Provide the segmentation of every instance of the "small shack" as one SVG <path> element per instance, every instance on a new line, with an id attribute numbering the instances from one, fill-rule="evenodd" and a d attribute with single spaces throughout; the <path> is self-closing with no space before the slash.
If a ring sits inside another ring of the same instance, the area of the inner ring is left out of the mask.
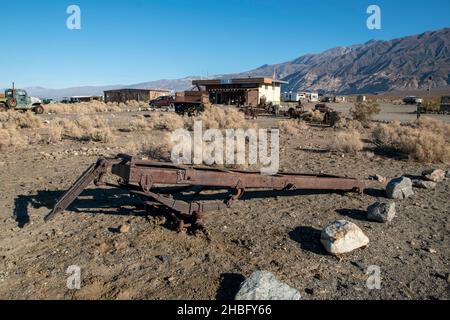
<path id="1" fill-rule="evenodd" d="M 251 105 L 255 106 L 264 100 L 267 103 L 272 103 L 276 105 L 279 105 L 281 101 L 281 84 L 287 84 L 287 82 L 266 77 L 254 78 L 247 78 L 223 79 L 199 80 L 194 80 L 192 84 L 202 90 L 207 91 L 210 97 L 210 101 L 214 104 L 237 105 Z"/>
<path id="2" fill-rule="evenodd" d="M 112 90 L 104 91 L 104 96 L 105 102 L 115 102 L 119 103 L 122 102 L 124 103 L 128 101 L 148 102 L 161 96 L 167 96 L 171 95 L 171 92 L 167 90 L 149 89 L 118 89 L 116 90 Z"/>

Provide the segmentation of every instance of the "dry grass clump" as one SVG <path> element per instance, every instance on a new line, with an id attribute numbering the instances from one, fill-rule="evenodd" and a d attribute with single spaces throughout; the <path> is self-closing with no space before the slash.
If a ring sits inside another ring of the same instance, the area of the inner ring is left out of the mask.
<path id="1" fill-rule="evenodd" d="M 234 108 L 225 108 L 215 107 L 210 105 L 206 105 L 203 113 L 196 117 L 185 117 L 185 126 L 188 130 L 192 130 L 194 125 L 194 121 L 202 121 L 203 129 L 248 129 L 254 127 L 254 125 L 245 119 L 245 114 L 241 112 Z"/>
<path id="2" fill-rule="evenodd" d="M 81 133 L 81 139 L 85 140 L 89 140 L 97 142 L 109 143 L 114 141 L 115 137 L 108 125 L 108 123 L 103 119 L 99 117 L 95 117 L 91 118 L 91 117 L 84 116 L 74 121 L 81 130 L 82 134 Z M 77 133 L 73 138 L 80 138 L 80 137 Z"/>
<path id="3" fill-rule="evenodd" d="M 387 124 L 378 124 L 372 131 L 372 137 L 373 141 L 379 148 L 407 155 L 411 159 L 419 162 L 430 163 L 450 163 L 450 125 L 444 123 L 440 121 L 434 120 L 427 118 L 423 118 L 414 123 L 406 125 L 402 125 L 398 122 Z"/>
<path id="4" fill-rule="evenodd" d="M 157 139 L 153 139 L 145 141 L 142 145 L 141 149 L 141 153 L 145 154 L 147 156 L 151 159 L 158 161 L 167 161 L 167 162 L 171 160 L 171 154 L 173 146 L 173 143 L 171 139 L 171 136 L 168 132 L 161 137 Z"/>
<path id="5" fill-rule="evenodd" d="M 142 132 L 151 130 L 152 128 L 150 124 L 146 119 L 144 116 L 140 115 L 141 116 L 136 117 L 128 123 L 128 127 L 123 130 L 128 131 Z"/>
<path id="6" fill-rule="evenodd" d="M 176 114 L 166 113 L 157 113 L 159 114 L 154 114 L 147 118 L 143 116 L 139 116 L 134 118 L 133 120 L 129 122 L 127 128 L 122 129 L 125 131 L 132 131 L 141 132 L 154 130 L 167 131 L 175 131 L 176 129 L 183 128 L 185 123 L 184 118 Z"/>
<path id="7" fill-rule="evenodd" d="M 184 118 L 176 114 L 168 113 L 160 113 L 158 114 L 152 115 L 148 120 L 148 126 L 153 129 L 157 130 L 168 131 L 174 131 L 177 129 L 183 128 L 184 126 Z"/>
<path id="8" fill-rule="evenodd" d="M 115 141 L 115 136 L 109 127 L 108 123 L 103 119 L 96 117 L 91 118 L 86 116 L 82 116 L 74 121 L 70 121 L 66 119 L 62 119 L 58 121 L 52 131 L 56 131 L 56 127 L 60 128 L 61 132 L 59 140 L 65 137 L 86 141 L 90 141 L 106 143 L 110 143 Z M 55 139 L 59 136 L 55 134 Z M 52 122 L 49 126 L 53 126 Z"/>
<path id="9" fill-rule="evenodd" d="M 23 146 L 27 144 L 27 141 L 23 135 L 20 131 L 14 128 L 0 128 L 0 150 L 3 151 L 11 147 L 19 147 Z"/>
<path id="10" fill-rule="evenodd" d="M 9 128 L 26 129 L 24 128 L 32 129 L 36 129 L 42 127 L 42 120 L 31 112 L 21 112 L 14 110 L 9 110 L 6 112 L 0 112 L 0 124 L 2 128 Z"/>
<path id="11" fill-rule="evenodd" d="M 89 102 L 85 102 L 70 104 L 54 103 L 56 104 L 49 104 L 44 107 L 45 112 L 57 114 L 84 114 L 97 113 L 116 112 L 120 112 L 125 111 L 125 108 L 121 108 L 118 104 L 110 103 L 106 103 L 99 101 L 93 101 Z"/>
<path id="12" fill-rule="evenodd" d="M 109 128 L 103 128 L 99 129 L 95 128 L 91 131 L 90 131 L 88 136 L 90 140 L 91 140 L 95 142 L 110 143 L 114 142 L 116 137 L 115 136 Z"/>
<path id="13" fill-rule="evenodd" d="M 337 132 L 332 141 L 331 148 L 333 150 L 348 153 L 356 153 L 362 150 L 364 146 L 363 142 L 362 142 L 360 133 L 355 130 L 351 130 L 347 131 L 341 131 Z"/>
<path id="14" fill-rule="evenodd" d="M 364 130 L 364 126 L 363 125 L 360 121 L 354 120 L 349 120 L 351 121 L 347 121 L 346 126 L 349 130 L 354 131 L 362 132 Z"/>
<path id="15" fill-rule="evenodd" d="M 131 100 L 126 102 L 126 106 L 129 108 L 136 109 L 145 109 L 149 108 L 149 104 L 147 102 L 141 101 L 140 101 Z"/>
<path id="16" fill-rule="evenodd" d="M 308 113 L 307 117 L 310 121 L 315 122 L 323 122 L 324 118 L 324 113 L 322 113 L 318 110 L 309 110 Z"/>
<path id="17" fill-rule="evenodd" d="M 422 108 L 425 109 L 426 112 L 438 112 L 440 109 L 440 104 L 439 99 L 426 97 L 428 98 L 426 98 L 423 99 L 423 103 L 421 105 Z"/>
<path id="18" fill-rule="evenodd" d="M 306 130 L 310 127 L 303 121 L 293 120 L 287 120 L 279 123 L 279 129 L 282 134 L 294 135 L 299 133 L 301 131 Z"/>
<path id="19" fill-rule="evenodd" d="M 442 121 L 431 119 L 433 118 L 425 117 L 421 117 L 420 119 L 415 122 L 416 126 L 422 130 L 431 131 L 437 134 L 441 135 L 450 139 L 450 124 L 448 124 Z"/>
<path id="20" fill-rule="evenodd" d="M 64 136 L 67 136 L 76 139 L 81 139 L 83 136 L 83 130 L 78 126 L 76 122 L 72 121 L 70 121 L 67 119 L 62 119 L 58 121 L 58 125 L 62 127 L 62 131 Z"/>
<path id="21" fill-rule="evenodd" d="M 351 117 L 352 115 L 353 120 L 356 120 L 362 123 L 362 124 L 366 124 L 371 120 L 373 116 L 379 114 L 381 110 L 376 102 L 370 101 L 369 102 L 361 103 L 355 103 L 353 108 L 350 111 Z"/>

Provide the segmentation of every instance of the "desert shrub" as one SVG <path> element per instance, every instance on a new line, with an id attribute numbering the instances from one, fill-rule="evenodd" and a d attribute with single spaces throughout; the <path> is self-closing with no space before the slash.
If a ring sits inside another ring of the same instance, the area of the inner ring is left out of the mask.
<path id="1" fill-rule="evenodd" d="M 81 139 L 83 136 L 83 130 L 78 126 L 76 122 L 72 121 L 70 121 L 67 119 L 62 119 L 58 121 L 59 126 L 63 127 L 62 128 L 62 134 L 63 136 L 67 136 L 76 139 Z"/>
<path id="2" fill-rule="evenodd" d="M 127 107 L 133 109 L 145 109 L 149 107 L 149 104 L 147 102 L 141 101 L 129 100 L 131 101 L 127 101 L 126 104 Z"/>
<path id="3" fill-rule="evenodd" d="M 180 116 L 176 114 L 168 113 L 158 113 L 160 114 L 155 114 L 150 117 L 147 122 L 148 122 L 148 128 L 157 130 L 166 131 L 175 131 L 176 129 L 183 128 L 184 126 L 184 122 L 183 117 Z"/>
<path id="4" fill-rule="evenodd" d="M 0 112 L 0 119 L 1 127 L 5 128 L 10 127 L 8 128 L 26 129 L 24 128 L 32 129 L 36 129 L 42 127 L 42 120 L 31 112 L 21 112 L 14 110 L 9 110 L 6 112 Z"/>
<path id="5" fill-rule="evenodd" d="M 442 135 L 448 139 L 450 139 L 450 124 L 448 124 L 442 121 L 431 119 L 433 118 L 426 117 L 422 117 L 414 123 L 420 129 L 424 130 L 431 131 L 437 134 Z"/>
<path id="6" fill-rule="evenodd" d="M 424 98 L 421 107 L 427 112 L 435 112 L 439 111 L 440 107 L 440 105 L 439 100 L 435 98 L 431 98 L 427 97 L 428 98 Z"/>
<path id="7" fill-rule="evenodd" d="M 315 122 L 323 122 L 325 114 L 321 112 L 318 110 L 310 110 L 309 109 L 307 118 L 308 117 L 310 121 Z"/>
<path id="8" fill-rule="evenodd" d="M 150 158 L 157 161 L 171 161 L 171 153 L 173 145 L 170 134 L 166 133 L 161 138 L 157 139 L 153 139 L 145 141 L 142 145 L 141 152 L 146 155 Z"/>
<path id="9" fill-rule="evenodd" d="M 0 150 L 4 150 L 11 147 L 19 147 L 23 146 L 27 144 L 27 141 L 22 133 L 18 130 L 14 128 L 0 128 Z"/>
<path id="10" fill-rule="evenodd" d="M 279 123 L 279 129 L 282 134 L 288 134 L 290 135 L 299 133 L 299 131 L 307 130 L 309 127 L 304 121 L 292 120 L 287 120 Z"/>
<path id="11" fill-rule="evenodd" d="M 337 151 L 348 153 L 355 153 L 362 150 L 364 146 L 359 132 L 355 130 L 348 131 L 341 131 L 337 132 L 335 136 L 333 137 L 332 142 L 331 149 Z"/>
<path id="12" fill-rule="evenodd" d="M 52 122 L 45 127 L 45 133 L 42 137 L 41 142 L 47 143 L 50 144 L 58 142 L 62 140 L 62 135 L 63 129 L 58 123 Z"/>
<path id="13" fill-rule="evenodd" d="M 247 129 L 253 127 L 254 125 L 246 121 L 244 113 L 240 112 L 234 108 L 225 108 L 215 107 L 210 105 L 206 105 L 203 113 L 196 117 L 184 117 L 185 126 L 188 130 L 192 130 L 194 125 L 194 121 L 202 121 L 203 127 L 205 129 Z"/>
<path id="14" fill-rule="evenodd" d="M 400 123 L 382 124 L 377 125 L 372 131 L 372 139 L 378 148 L 395 151 L 399 153 L 407 155 L 411 159 L 419 162 L 430 163 L 436 163 L 440 162 L 445 163 L 450 163 L 450 125 L 444 123 L 440 121 L 434 120 L 425 117 L 412 124 L 401 125 Z"/>
<path id="15" fill-rule="evenodd" d="M 141 132 L 149 130 L 153 129 L 152 128 L 151 124 L 142 116 L 139 116 L 135 118 L 128 123 L 127 128 L 125 128 L 125 130 L 132 131 Z"/>
<path id="16" fill-rule="evenodd" d="M 95 128 L 104 128 L 108 126 L 107 122 L 103 119 L 97 116 L 93 117 L 83 116 L 75 120 L 76 124 L 80 127 L 85 130 L 87 130 Z"/>
<path id="17" fill-rule="evenodd" d="M 364 130 L 364 126 L 363 125 L 360 121 L 356 120 L 351 120 L 346 123 L 346 128 L 347 128 L 352 131 L 356 131 L 361 132 Z"/>
<path id="18" fill-rule="evenodd" d="M 114 103 L 105 103 L 101 101 L 92 101 L 90 102 L 85 102 L 70 104 L 54 103 L 56 104 L 49 104 L 44 107 L 44 110 L 47 112 L 57 114 L 84 114 L 97 113 L 114 112 L 118 112 L 125 111 L 126 108 Z"/>
<path id="19" fill-rule="evenodd" d="M 111 143 L 115 141 L 115 136 L 109 128 L 103 128 L 97 129 L 99 128 L 95 128 L 91 130 L 88 133 L 87 137 L 91 140 L 97 142 L 107 143 Z"/>
<path id="20" fill-rule="evenodd" d="M 354 106 L 355 107 L 350 110 L 351 117 L 352 115 L 353 120 L 356 120 L 362 123 L 362 124 L 366 124 L 371 120 L 373 116 L 379 114 L 381 110 L 380 109 L 378 104 L 372 101 L 368 101 L 370 102 L 360 103 L 355 103 Z"/>

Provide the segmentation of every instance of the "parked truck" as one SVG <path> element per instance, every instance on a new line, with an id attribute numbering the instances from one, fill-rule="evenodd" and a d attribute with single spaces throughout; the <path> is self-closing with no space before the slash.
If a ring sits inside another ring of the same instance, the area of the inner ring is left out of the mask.
<path id="1" fill-rule="evenodd" d="M 177 92 L 175 96 L 175 100 L 172 102 L 175 108 L 175 113 L 182 115 L 188 114 L 186 115 L 191 116 L 196 115 L 204 111 L 205 105 L 210 103 L 209 96 L 208 92 L 204 91 L 186 91 L 182 92 Z"/>
<path id="2" fill-rule="evenodd" d="M 19 110 L 32 110 L 37 114 L 41 114 L 45 111 L 42 105 L 42 101 L 38 98 L 30 97 L 25 90 L 19 89 L 14 89 L 14 85 L 13 88 L 5 90 L 4 97 L 0 98 L 0 112 L 5 111 L 10 109 Z"/>

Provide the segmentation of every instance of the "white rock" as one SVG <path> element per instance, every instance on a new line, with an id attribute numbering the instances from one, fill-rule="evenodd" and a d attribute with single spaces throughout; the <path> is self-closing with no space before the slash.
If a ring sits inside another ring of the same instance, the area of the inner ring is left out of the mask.
<path id="1" fill-rule="evenodd" d="M 429 169 L 431 170 L 427 170 L 422 173 L 422 176 L 426 179 L 433 182 L 441 182 L 444 180 L 446 175 L 445 171 L 438 169 Z"/>
<path id="2" fill-rule="evenodd" d="M 396 215 L 395 203 L 393 202 L 377 202 L 372 205 L 368 207 L 367 214 L 367 219 L 373 221 L 380 222 L 384 223 L 392 221 Z"/>
<path id="3" fill-rule="evenodd" d="M 419 180 L 413 180 L 413 186 L 417 188 L 426 189 L 435 189 L 437 185 L 437 183 L 431 181 Z"/>
<path id="4" fill-rule="evenodd" d="M 406 177 L 400 177 L 394 179 L 390 181 L 386 187 L 386 193 L 389 198 L 394 199 L 405 199 L 413 195 L 414 195 L 414 193 L 412 187 L 413 185 L 411 179 L 410 179 Z"/>
<path id="5" fill-rule="evenodd" d="M 242 283 L 239 291 L 234 298 L 237 300 L 300 300 L 301 298 L 299 291 L 279 281 L 274 274 L 266 271 L 256 271 Z"/>
<path id="6" fill-rule="evenodd" d="M 359 248 L 366 246 L 370 243 L 369 239 L 362 231 L 357 225 L 351 222 L 343 220 L 338 220 L 323 230 L 321 236 L 321 242 L 327 251 L 333 255 L 337 255 L 347 253 Z"/>
<path id="7" fill-rule="evenodd" d="M 378 174 L 375 175 L 370 177 L 370 179 L 372 179 L 381 183 L 386 183 L 387 181 L 388 180 L 384 177 Z"/>

